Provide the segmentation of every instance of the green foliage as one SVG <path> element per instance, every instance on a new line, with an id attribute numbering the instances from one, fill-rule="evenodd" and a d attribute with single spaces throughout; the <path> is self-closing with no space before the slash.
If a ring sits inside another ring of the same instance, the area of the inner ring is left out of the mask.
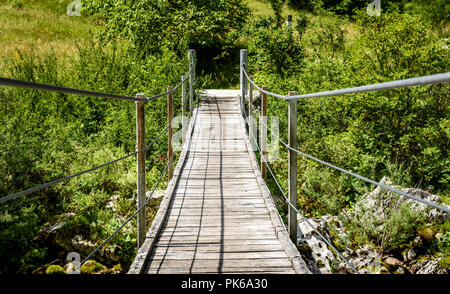
<path id="1" fill-rule="evenodd" d="M 281 28 L 283 21 L 282 15 L 282 11 L 285 0 L 268 0 L 269 3 L 275 15 L 275 20 L 276 26 L 277 28 Z"/>
<path id="2" fill-rule="evenodd" d="M 303 65 L 302 61 L 304 57 L 304 48 L 300 41 L 300 37 L 291 35 L 286 28 L 277 28 L 277 25 L 273 18 L 260 18 L 251 24 L 254 28 L 249 34 L 252 41 L 248 47 L 249 53 L 249 64 L 253 70 L 259 70 L 271 73 L 277 73 L 283 75 L 297 71 Z"/>
<path id="3" fill-rule="evenodd" d="M 184 1 L 180 0 L 172 1 L 158 1 L 142 0 L 138 1 L 123 0 L 83 1 L 83 7 L 87 12 L 98 15 L 104 20 L 107 36 L 111 38 L 122 36 L 130 38 L 139 49 L 140 53 L 159 52 L 164 47 L 184 55 L 188 48 L 198 49 L 200 47 L 220 47 L 223 43 L 227 43 L 227 38 L 231 31 L 240 29 L 244 23 L 249 11 L 241 0 L 207 0 Z"/>
<path id="4" fill-rule="evenodd" d="M 400 200 L 401 196 L 395 195 L 391 195 L 394 199 L 391 205 L 385 207 L 381 216 L 374 213 L 372 207 L 367 207 L 359 202 L 355 205 L 352 215 L 344 214 L 343 221 L 349 235 L 340 238 L 349 239 L 342 242 L 346 243 L 351 242 L 351 244 L 356 245 L 372 244 L 378 249 L 380 253 L 386 254 L 395 251 L 399 251 L 400 245 L 410 242 L 416 235 L 417 229 L 427 221 L 424 212 L 413 209 L 410 203 Z"/>

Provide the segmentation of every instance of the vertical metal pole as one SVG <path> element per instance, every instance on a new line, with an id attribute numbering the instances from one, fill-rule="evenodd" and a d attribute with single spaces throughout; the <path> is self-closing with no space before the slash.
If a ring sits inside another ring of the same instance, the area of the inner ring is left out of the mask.
<path id="1" fill-rule="evenodd" d="M 262 93 L 261 108 L 261 124 L 260 128 L 261 132 L 260 137 L 261 143 L 260 141 L 261 151 L 261 174 L 263 179 L 265 180 L 267 179 L 266 162 L 268 160 L 267 155 L 267 100 L 267 95 L 266 93 Z M 263 86 L 262 89 L 267 92 L 267 87 Z"/>
<path id="2" fill-rule="evenodd" d="M 253 152 L 256 150 L 256 144 L 255 139 L 256 141 L 255 133 L 256 135 L 255 124 L 254 119 L 252 106 L 253 100 L 253 86 L 250 82 L 249 85 L 249 98 L 248 115 L 249 135 L 250 144 Z M 248 78 L 253 81 L 253 75 Z"/>
<path id="3" fill-rule="evenodd" d="M 194 68 L 191 72 L 189 76 L 189 103 L 190 107 L 189 118 L 191 118 L 192 117 L 194 96 L 194 92 L 195 74 L 195 50 L 191 49 L 188 52 L 188 54 L 190 62 Z"/>
<path id="4" fill-rule="evenodd" d="M 186 125 L 187 122 L 185 118 L 186 118 L 186 82 L 185 80 L 182 84 L 182 125 L 182 141 L 183 145 L 185 143 L 186 129 L 187 126 Z M 185 77 L 183 74 L 181 79 L 184 80 L 185 78 Z"/>
<path id="5" fill-rule="evenodd" d="M 243 109 L 244 101 L 247 91 L 247 81 L 246 77 L 244 73 L 244 68 L 247 72 L 247 59 L 248 51 L 245 49 L 241 49 L 240 52 L 240 80 L 241 96 L 240 107 L 242 116 L 243 114 Z"/>
<path id="6" fill-rule="evenodd" d="M 292 28 L 292 15 L 288 15 L 287 18 L 287 26 L 289 41 L 292 42 L 293 31 Z"/>
<path id="7" fill-rule="evenodd" d="M 169 182 L 172 179 L 173 175 L 173 160 L 172 156 L 173 152 L 173 141 L 172 143 L 173 131 L 172 123 L 173 117 L 173 93 L 169 93 L 168 96 L 168 148 L 168 178 Z M 173 87 L 172 86 L 168 86 L 167 91 L 172 91 Z"/>
<path id="8" fill-rule="evenodd" d="M 298 200 L 297 197 L 297 153 L 289 149 L 288 158 L 288 176 L 289 196 L 289 200 L 291 204 L 288 209 L 288 230 L 290 238 L 295 245 L 297 241 L 297 213 L 292 207 L 293 205 L 296 209 Z M 288 128 L 288 143 L 291 148 L 297 149 L 297 100 L 289 100 Z M 292 91 L 287 95 L 291 96 L 297 93 Z"/>
<path id="9" fill-rule="evenodd" d="M 146 185 L 145 164 L 146 153 L 143 151 L 137 154 L 137 208 L 139 208 L 145 204 Z M 136 104 L 136 151 L 144 150 L 145 146 L 145 102 L 141 101 L 137 101 Z M 140 210 L 138 214 L 137 221 L 137 229 L 138 235 L 137 240 L 138 250 L 144 242 L 146 233 L 146 212 L 145 208 Z M 139 98 L 145 98 L 144 94 L 137 94 L 136 97 Z"/>

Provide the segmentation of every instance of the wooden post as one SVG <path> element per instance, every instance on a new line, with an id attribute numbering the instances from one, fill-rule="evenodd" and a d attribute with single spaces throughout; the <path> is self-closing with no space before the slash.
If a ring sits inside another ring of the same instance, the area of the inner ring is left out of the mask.
<path id="1" fill-rule="evenodd" d="M 241 96 L 240 107 L 241 113 L 243 116 L 244 110 L 244 100 L 246 95 L 247 89 L 247 81 L 246 77 L 244 73 L 244 69 L 247 70 L 247 59 L 248 51 L 245 49 L 241 49 L 240 52 L 240 80 Z"/>
<path id="2" fill-rule="evenodd" d="M 172 156 L 173 152 L 173 141 L 172 143 L 173 131 L 172 123 L 173 117 L 173 93 L 169 93 L 171 94 L 168 94 L 168 126 L 169 124 L 168 131 L 168 178 L 169 182 L 172 178 L 173 176 L 173 160 Z M 173 87 L 172 86 L 168 86 L 167 91 L 172 91 Z"/>
<path id="3" fill-rule="evenodd" d="M 146 152 L 142 151 L 137 154 L 137 208 L 141 207 L 145 204 L 146 192 L 146 183 L 145 164 Z M 136 104 L 136 151 L 144 150 L 145 146 L 145 101 L 137 101 Z M 144 242 L 146 234 L 146 211 L 144 207 L 138 214 L 137 221 L 137 229 L 138 235 L 137 240 L 138 250 Z M 144 94 L 137 94 L 136 97 L 139 98 L 145 98 Z"/>
<path id="4" fill-rule="evenodd" d="M 298 200 L 297 197 L 297 153 L 289 149 L 288 158 L 288 176 L 289 196 L 289 200 L 292 205 L 289 205 L 288 212 L 288 230 L 290 238 L 294 244 L 297 244 L 297 212 L 292 208 L 293 205 L 296 209 Z M 291 148 L 297 149 L 297 100 L 289 100 L 288 128 L 288 143 Z M 288 95 L 291 96 L 296 95 L 296 92 L 291 91 Z"/>
<path id="5" fill-rule="evenodd" d="M 195 73 L 195 50 L 191 49 L 188 52 L 189 59 L 194 68 L 191 72 L 189 76 L 189 103 L 190 107 L 189 118 L 193 117 L 192 116 L 194 99 L 194 93 Z"/>
<path id="6" fill-rule="evenodd" d="M 257 140 L 255 136 L 256 132 L 252 106 L 253 100 L 253 86 L 250 82 L 249 85 L 249 98 L 248 115 L 249 135 L 250 144 L 251 144 L 253 153 L 257 149 L 255 140 Z M 248 78 L 253 81 L 253 75 Z"/>
<path id="7" fill-rule="evenodd" d="M 183 145 L 185 143 L 186 129 L 187 131 L 186 120 L 186 81 L 182 83 L 182 143 Z M 184 80 L 185 78 L 185 77 L 183 74 L 181 79 Z"/>
<path id="8" fill-rule="evenodd" d="M 262 119 L 260 128 L 261 132 L 260 137 L 261 143 L 260 141 L 261 153 L 261 174 L 264 181 L 267 179 L 266 166 L 266 160 L 268 160 L 267 155 L 267 120 L 267 95 L 266 93 L 262 93 L 261 108 L 261 119 Z M 267 87 L 263 86 L 262 89 L 267 92 Z"/>

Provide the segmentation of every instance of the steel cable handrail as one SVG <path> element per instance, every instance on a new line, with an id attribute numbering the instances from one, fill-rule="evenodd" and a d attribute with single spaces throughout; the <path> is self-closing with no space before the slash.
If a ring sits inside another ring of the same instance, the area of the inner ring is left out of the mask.
<path id="1" fill-rule="evenodd" d="M 359 273 L 344 256 L 342 256 L 338 250 L 328 241 L 326 237 L 325 237 L 319 232 L 315 226 L 311 224 L 307 218 L 292 204 L 289 200 L 281 186 L 277 178 L 274 173 L 270 167 L 269 163 L 266 160 L 265 156 L 261 155 L 261 156 L 266 164 L 266 168 L 267 167 L 275 182 L 283 196 L 288 205 L 292 207 L 297 214 L 301 216 L 306 223 L 311 227 L 328 246 L 347 264 L 355 273 L 359 274 Z M 256 146 L 260 154 L 262 154 L 262 152 L 257 142 L 256 137 L 252 136 Z M 261 121 L 261 116 L 257 118 Z M 254 109 L 252 105 L 250 106 Z"/>
<path id="2" fill-rule="evenodd" d="M 288 96 L 282 95 L 267 91 L 262 89 L 258 86 L 250 79 L 248 74 L 245 68 L 242 69 L 245 75 L 247 80 L 261 92 L 279 98 L 286 100 L 286 101 L 329 96 L 334 96 L 357 93 L 372 91 L 376 91 L 399 88 L 431 84 L 446 82 L 450 82 L 450 72 L 442 73 L 431 75 L 388 82 L 374 84 L 342 89 L 327 91 L 298 95 Z"/>
<path id="3" fill-rule="evenodd" d="M 411 199 L 446 212 L 450 214 L 450 209 L 436 204 L 432 202 L 414 196 L 408 193 L 401 191 L 389 186 L 375 181 L 344 169 L 336 166 L 327 162 L 321 160 L 291 147 L 286 143 L 274 132 L 267 126 L 261 118 L 261 116 L 257 114 L 257 116 L 260 120 L 271 132 L 286 148 L 299 154 L 312 160 L 327 166 L 345 173 L 366 182 L 380 187 L 384 189 L 398 194 Z"/>
<path id="4" fill-rule="evenodd" d="M 178 111 L 176 115 L 172 119 L 170 123 L 164 128 L 152 142 L 142 149 L 135 152 L 114 160 L 92 168 L 79 172 L 75 174 L 58 179 L 38 186 L 24 190 L 20 192 L 16 193 L 0 198 L 0 204 L 5 202 L 16 198 L 21 197 L 26 195 L 43 189 L 71 179 L 107 166 L 122 160 L 133 156 L 139 153 L 147 151 L 168 129 L 171 124 L 172 124 L 173 120 L 181 111 Z"/>
<path id="5" fill-rule="evenodd" d="M 143 98 L 133 97 L 121 95 L 116 95 L 112 94 L 93 91 L 77 89 L 59 86 L 45 84 L 1 77 L 0 78 L 0 86 L 6 86 L 46 91 L 54 92 L 77 95 L 85 96 L 90 97 L 96 97 L 113 99 L 118 100 L 125 100 L 137 102 L 141 101 L 148 102 L 175 92 L 186 80 L 194 68 L 192 62 L 190 65 L 190 69 L 183 80 L 176 86 L 170 91 L 149 97 Z"/>
<path id="6" fill-rule="evenodd" d="M 85 96 L 107 98 L 119 100 L 138 101 L 147 101 L 147 99 L 127 96 L 109 94 L 105 93 L 85 90 L 76 89 L 58 86 L 44 84 L 13 79 L 8 78 L 0 77 L 0 86 L 6 86 L 24 88 L 47 91 L 78 95 Z"/>

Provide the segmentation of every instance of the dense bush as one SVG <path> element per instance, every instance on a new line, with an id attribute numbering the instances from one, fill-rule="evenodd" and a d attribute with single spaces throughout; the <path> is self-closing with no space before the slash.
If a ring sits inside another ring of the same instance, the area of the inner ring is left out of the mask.
<path id="1" fill-rule="evenodd" d="M 147 0 L 135 1 L 123 0 L 117 1 L 109 0 L 83 2 L 83 7 L 90 13 L 98 15 L 104 20 L 107 34 L 112 38 L 122 36 L 130 38 L 137 46 L 140 53 L 158 52 L 164 47 L 184 55 L 188 48 L 198 49 L 198 47 L 219 47 L 227 43 L 230 31 L 238 29 L 242 26 L 249 11 L 242 1 L 238 0 L 226 1 L 222 0 L 168 1 L 151 1 Z"/>

